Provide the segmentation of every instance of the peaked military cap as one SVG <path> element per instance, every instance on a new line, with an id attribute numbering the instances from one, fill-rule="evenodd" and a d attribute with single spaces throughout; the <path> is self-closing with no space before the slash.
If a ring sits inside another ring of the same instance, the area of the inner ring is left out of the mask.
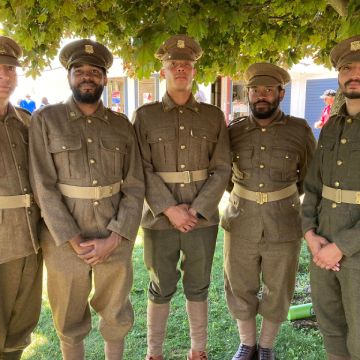
<path id="1" fill-rule="evenodd" d="M 65 68 L 69 70 L 72 65 L 81 63 L 86 64 L 93 65 L 101 68 L 106 69 L 110 68 L 113 62 L 113 56 L 111 52 L 103 45 L 97 42 L 93 41 L 89 39 L 80 39 L 72 42 L 66 45 L 61 49 L 59 57 L 61 63 Z"/>
<path id="2" fill-rule="evenodd" d="M 184 60 L 197 61 L 202 55 L 203 51 L 198 42 L 197 42 L 192 38 L 186 35 L 175 35 L 163 42 L 156 52 L 155 55 L 156 58 L 162 61 L 169 60 Z"/>
<path id="3" fill-rule="evenodd" d="M 244 73 L 244 77 L 247 87 L 262 85 L 265 86 L 284 86 L 292 80 L 288 72 L 282 68 L 276 65 L 268 63 L 256 63 L 249 66 Z"/>
<path id="4" fill-rule="evenodd" d="M 0 64 L 17 66 L 21 66 L 19 62 L 19 59 L 22 55 L 22 50 L 20 46 L 12 39 L 8 37 L 4 36 L 0 36 Z"/>
<path id="5" fill-rule="evenodd" d="M 336 69 L 340 69 L 344 65 L 350 63 L 354 61 L 360 61 L 360 35 L 357 35 L 344 40 L 339 43 L 331 50 L 330 55 L 330 59 L 332 64 Z"/>

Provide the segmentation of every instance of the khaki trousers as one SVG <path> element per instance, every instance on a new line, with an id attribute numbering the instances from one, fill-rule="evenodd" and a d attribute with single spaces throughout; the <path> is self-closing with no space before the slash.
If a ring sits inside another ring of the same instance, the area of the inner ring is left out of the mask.
<path id="1" fill-rule="evenodd" d="M 215 249 L 218 225 L 196 229 L 188 233 L 183 233 L 175 229 L 165 230 L 156 230 L 144 229 L 144 256 L 145 264 L 150 273 L 150 282 L 148 294 L 150 300 L 159 304 L 169 302 L 176 291 L 178 282 L 181 277 L 181 270 L 183 274 L 183 286 L 185 295 L 187 300 L 197 302 L 206 300 L 208 296 L 212 263 Z M 177 267 L 180 259 L 180 269 Z"/>
<path id="2" fill-rule="evenodd" d="M 360 320 L 359 316 L 360 312 L 360 270 L 343 267 L 337 272 L 321 269 L 311 262 L 310 269 L 310 273 L 311 293 L 314 309 L 323 338 L 326 351 L 331 354 L 345 357 L 351 357 L 351 360 L 360 360 Z"/>
<path id="3" fill-rule="evenodd" d="M 91 330 L 91 318 L 88 298 L 92 289 L 92 280 L 94 284 L 94 291 L 89 303 L 100 316 L 99 330 L 106 341 L 113 341 L 122 340 L 132 327 L 134 319 L 133 311 L 129 296 L 132 284 L 133 274 L 131 257 L 134 243 L 124 239 L 120 245 L 109 258 L 106 262 L 97 265 L 92 268 L 77 256 L 69 243 L 57 247 L 48 230 L 43 226 L 40 239 L 48 275 L 47 282 L 49 300 L 53 315 L 54 323 L 58 336 L 62 342 L 73 345 L 82 341 Z"/>
<path id="4" fill-rule="evenodd" d="M 247 320 L 254 317 L 259 313 L 266 319 L 273 322 L 281 322 L 286 319 L 291 300 L 294 292 L 296 274 L 298 266 L 298 261 L 300 249 L 300 242 L 268 243 L 264 238 L 259 242 L 252 242 L 240 240 L 226 231 L 224 233 L 224 249 L 225 291 L 229 309 L 233 317 L 240 320 Z M 262 295 L 260 300 L 257 295 L 260 289 L 262 284 Z"/>
<path id="5" fill-rule="evenodd" d="M 30 336 L 38 321 L 41 307 L 42 281 L 42 255 L 39 253 L 30 255 L 26 257 L 0 264 L 0 352 L 22 350 L 30 343 Z"/>

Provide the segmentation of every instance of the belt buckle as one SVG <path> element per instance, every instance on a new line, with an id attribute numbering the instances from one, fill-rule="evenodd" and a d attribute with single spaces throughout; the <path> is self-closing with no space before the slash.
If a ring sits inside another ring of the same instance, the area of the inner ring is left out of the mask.
<path id="1" fill-rule="evenodd" d="M 192 181 L 192 176 L 191 171 L 183 171 L 183 175 L 184 179 L 183 179 L 184 181 L 183 182 L 188 184 L 189 183 L 193 182 Z"/>
<path id="2" fill-rule="evenodd" d="M 267 202 L 268 202 L 268 195 L 267 193 L 257 192 L 256 193 L 256 203 L 260 204 L 261 205 Z"/>
<path id="3" fill-rule="evenodd" d="M 97 200 L 99 200 L 108 197 L 112 196 L 113 191 L 113 187 L 111 186 L 98 186 L 97 188 L 96 186 L 95 195 Z"/>
<path id="4" fill-rule="evenodd" d="M 33 202 L 33 198 L 31 194 L 26 194 L 24 195 L 25 197 L 25 207 L 27 208 L 31 207 L 31 206 Z"/>
<path id="5" fill-rule="evenodd" d="M 335 196 L 335 203 L 340 204 L 342 203 L 342 192 L 341 194 L 342 190 L 340 189 L 336 189 Z"/>
<path id="6" fill-rule="evenodd" d="M 356 192 L 356 201 L 355 199 L 356 204 L 360 204 L 360 192 Z"/>

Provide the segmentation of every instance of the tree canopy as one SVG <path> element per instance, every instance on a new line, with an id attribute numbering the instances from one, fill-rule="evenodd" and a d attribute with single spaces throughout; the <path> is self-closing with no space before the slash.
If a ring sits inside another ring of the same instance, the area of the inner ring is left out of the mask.
<path id="1" fill-rule="evenodd" d="M 135 75 L 139 78 L 146 77 L 160 68 L 160 64 L 153 55 L 158 46 L 171 34 L 182 33 L 192 36 L 199 41 L 205 52 L 198 66 L 198 80 L 205 82 L 213 81 L 217 75 L 228 75 L 236 77 L 251 63 L 257 61 L 268 61 L 289 67 L 298 62 L 305 56 L 312 56 L 316 63 L 329 64 L 328 57 L 330 50 L 338 40 L 360 33 L 360 0 L 292 0 L 106 0 L 0 0 L 0 22 L 2 26 L 1 32 L 16 39 L 24 49 L 24 64 L 32 75 L 39 73 L 57 54 L 62 38 L 77 37 L 92 37 L 106 45 L 117 55 L 123 59 L 125 68 L 130 76 Z"/>

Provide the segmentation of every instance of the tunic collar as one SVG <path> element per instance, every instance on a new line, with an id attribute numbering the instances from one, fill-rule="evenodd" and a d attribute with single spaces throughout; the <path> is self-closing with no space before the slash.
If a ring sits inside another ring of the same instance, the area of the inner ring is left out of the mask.
<path id="1" fill-rule="evenodd" d="M 186 104 L 182 105 L 179 105 L 174 102 L 167 92 L 166 92 L 162 99 L 162 103 L 164 112 L 166 112 L 170 111 L 175 108 L 183 107 L 195 112 L 199 112 L 199 104 L 195 99 L 192 93 L 189 98 L 189 99 Z"/>
<path id="2" fill-rule="evenodd" d="M 89 118 L 97 118 L 106 122 L 109 123 L 107 112 L 107 110 L 104 106 L 102 101 L 100 101 L 99 105 L 96 111 L 92 114 L 87 116 L 83 114 L 77 105 L 73 97 L 74 96 L 70 96 L 66 102 L 67 116 L 68 114 L 68 120 L 73 121 L 84 117 Z"/>
<path id="3" fill-rule="evenodd" d="M 287 118 L 283 112 L 279 109 L 278 109 L 275 116 L 273 120 L 267 127 L 268 128 L 274 126 L 281 125 L 285 125 L 287 122 Z M 249 117 L 249 129 L 258 128 L 262 128 L 262 126 L 257 122 L 252 114 Z"/>

